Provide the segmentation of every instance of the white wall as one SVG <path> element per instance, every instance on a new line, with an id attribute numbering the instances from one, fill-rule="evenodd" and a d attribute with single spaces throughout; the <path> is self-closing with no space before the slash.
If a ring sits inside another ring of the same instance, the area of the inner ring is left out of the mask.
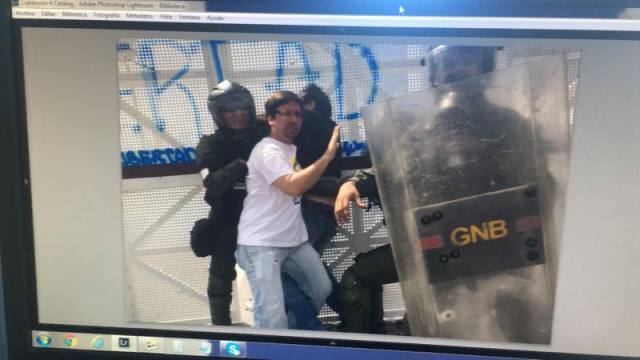
<path id="1" fill-rule="evenodd" d="M 116 325 L 124 321 L 123 255 L 120 156 L 115 42 L 112 34 L 104 32 L 52 31 L 48 29 L 25 29 L 23 42 L 33 216 L 39 317 L 41 322 Z"/>
<path id="2" fill-rule="evenodd" d="M 116 54 L 115 42 L 122 37 L 180 37 L 186 34 L 52 29 L 25 29 L 23 33 L 26 88 L 39 311 L 40 322 L 97 325 L 118 325 L 124 322 L 123 243 L 122 234 Z M 635 86 L 640 80 L 640 42 L 623 41 L 475 39 L 454 41 L 465 43 L 579 48 L 583 50 L 571 153 L 570 173 L 564 231 L 560 253 L 552 346 L 526 346 L 433 339 L 408 339 L 404 341 L 535 349 L 551 351 L 627 355 L 640 355 L 640 306 L 640 247 L 636 234 L 637 215 L 640 211 L 640 104 L 640 92 Z M 190 38 L 210 38 L 205 34 L 190 34 Z M 285 36 L 263 35 L 259 38 L 281 39 Z M 416 38 L 401 41 L 421 41 Z M 423 39 L 432 43 L 438 39 Z"/>
<path id="3" fill-rule="evenodd" d="M 559 269 L 553 339 L 563 344 L 563 348 L 589 352 L 640 355 L 640 343 L 636 340 L 640 330 L 640 241 L 637 229 L 640 206 L 640 121 L 640 92 L 637 85 L 640 80 L 640 42 L 604 42 L 583 48 L 573 139 L 564 233 L 560 250 Z"/>

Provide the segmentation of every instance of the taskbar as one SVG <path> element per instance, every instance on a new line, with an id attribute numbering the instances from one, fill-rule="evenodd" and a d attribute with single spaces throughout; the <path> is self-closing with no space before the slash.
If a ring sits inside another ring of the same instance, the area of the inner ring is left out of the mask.
<path id="1" fill-rule="evenodd" d="M 248 342 L 227 340 L 140 336 L 129 334 L 105 334 L 43 331 L 33 330 L 32 335 L 32 347 L 40 349 L 57 349 L 93 351 L 103 351 L 192 356 L 234 358 L 269 359 L 301 359 L 318 358 L 320 354 L 325 358 L 335 360 L 352 360 L 358 358 L 373 360 L 401 359 L 406 360 L 430 359 L 435 360 L 501 360 L 516 359 L 509 357 L 483 356 L 467 354 L 456 354 L 379 349 L 336 346 L 289 344 L 268 342 Z"/>
<path id="2" fill-rule="evenodd" d="M 32 344 L 33 348 L 102 351 L 125 352 L 156 354 L 166 354 L 192 356 L 246 358 L 246 342 L 222 340 L 158 337 L 117 334 L 103 334 L 68 332 L 38 331 L 32 331 Z"/>

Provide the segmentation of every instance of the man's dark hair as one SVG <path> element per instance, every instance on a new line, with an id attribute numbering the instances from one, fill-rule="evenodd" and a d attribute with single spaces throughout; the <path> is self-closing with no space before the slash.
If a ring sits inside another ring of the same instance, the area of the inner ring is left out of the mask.
<path id="1" fill-rule="evenodd" d="M 307 104 L 311 102 L 311 101 L 315 102 L 314 110 L 320 113 L 325 117 L 331 118 L 332 114 L 332 108 L 330 99 L 326 93 L 319 87 L 315 84 L 310 84 L 303 89 L 301 94 L 303 104 Z"/>
<path id="2" fill-rule="evenodd" d="M 268 118 L 270 116 L 275 117 L 278 107 L 290 102 L 298 103 L 302 110 L 302 102 L 300 98 L 295 93 L 288 91 L 279 91 L 272 94 L 267 100 L 265 104 L 265 112 Z"/>

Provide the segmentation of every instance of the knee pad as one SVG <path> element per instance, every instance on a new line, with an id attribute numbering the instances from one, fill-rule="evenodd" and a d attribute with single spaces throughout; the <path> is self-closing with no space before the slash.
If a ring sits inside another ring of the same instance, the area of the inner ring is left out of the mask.
<path id="1" fill-rule="evenodd" d="M 231 297 L 232 287 L 232 280 L 228 279 L 223 279 L 212 276 L 210 277 L 207 289 L 207 293 L 210 298 L 215 297 Z"/>
<path id="2" fill-rule="evenodd" d="M 340 285 L 340 298 L 342 307 L 341 326 L 341 331 L 352 332 L 368 332 L 370 329 L 370 323 L 369 319 L 370 307 L 369 292 L 362 282 L 359 276 L 350 267 L 343 275 Z"/>
<path id="3" fill-rule="evenodd" d="M 344 272 L 340 283 L 341 293 L 341 300 L 346 304 L 354 304 L 363 302 L 363 297 L 366 296 L 367 290 L 358 274 L 349 269 Z"/>
<path id="4" fill-rule="evenodd" d="M 216 256 L 212 256 L 211 264 L 209 268 L 209 284 L 213 281 L 224 282 L 232 282 L 236 277 L 235 265 L 235 261 L 230 261 L 229 259 L 221 258 Z"/>

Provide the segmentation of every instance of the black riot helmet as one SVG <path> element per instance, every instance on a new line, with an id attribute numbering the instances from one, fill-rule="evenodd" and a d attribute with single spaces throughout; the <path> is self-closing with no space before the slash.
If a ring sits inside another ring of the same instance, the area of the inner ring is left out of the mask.
<path id="1" fill-rule="evenodd" d="M 301 97 L 303 103 L 303 107 L 308 108 L 306 107 L 313 104 L 312 108 L 326 118 L 331 118 L 332 114 L 332 108 L 330 99 L 328 95 L 319 87 L 315 84 L 310 84 L 303 89 L 300 97 Z"/>
<path id="2" fill-rule="evenodd" d="M 249 115 L 247 127 L 253 125 L 256 120 L 256 110 L 254 101 L 252 96 L 248 89 L 234 82 L 228 80 L 224 80 L 216 85 L 209 93 L 207 101 L 207 106 L 218 129 L 225 128 L 229 128 L 223 117 L 223 113 L 235 111 L 239 109 L 243 109 L 247 111 Z"/>
<path id="3" fill-rule="evenodd" d="M 433 87 L 457 81 L 474 76 L 476 76 L 494 71 L 495 67 L 495 57 L 496 53 L 500 48 L 488 46 L 455 46 L 441 45 L 433 48 L 428 52 L 429 76 L 429 81 Z"/>

